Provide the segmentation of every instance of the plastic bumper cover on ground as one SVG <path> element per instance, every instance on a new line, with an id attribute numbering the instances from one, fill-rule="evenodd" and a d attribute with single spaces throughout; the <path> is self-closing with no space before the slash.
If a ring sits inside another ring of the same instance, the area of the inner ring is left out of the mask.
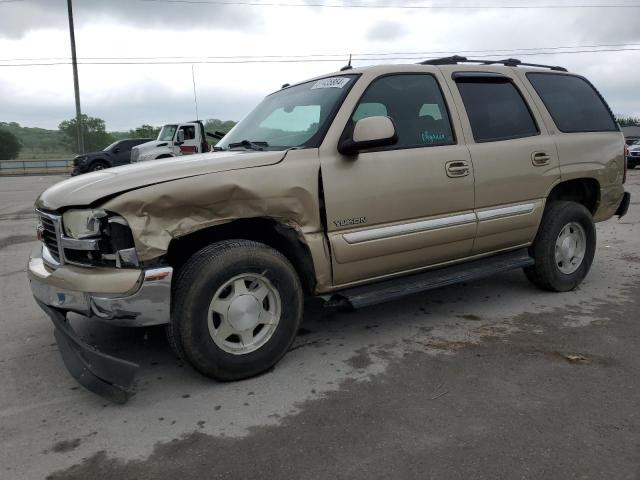
<path id="1" fill-rule="evenodd" d="M 47 314 L 54 324 L 55 328 L 54 334 L 65 365 L 73 377 L 82 385 L 89 390 L 116 403 L 125 403 L 132 394 L 131 386 L 139 365 L 101 352 L 94 347 L 81 340 L 69 324 L 64 313 L 40 302 L 36 299 L 37 303 Z"/>

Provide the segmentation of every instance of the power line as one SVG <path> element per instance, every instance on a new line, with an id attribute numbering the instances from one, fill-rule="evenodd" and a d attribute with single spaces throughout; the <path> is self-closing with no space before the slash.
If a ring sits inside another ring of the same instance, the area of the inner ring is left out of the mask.
<path id="1" fill-rule="evenodd" d="M 506 54 L 525 54 L 520 52 L 536 52 L 536 54 L 569 53 L 572 52 L 542 52 L 546 50 L 587 49 L 599 49 L 607 47 L 631 47 L 640 46 L 640 43 L 621 43 L 617 44 L 605 44 L 535 47 L 526 47 L 511 49 L 454 50 L 440 51 L 394 52 L 356 53 L 351 54 L 357 57 L 409 56 L 444 54 L 490 53 L 495 55 Z M 138 57 L 78 57 L 79 60 L 192 60 L 227 59 L 305 59 L 319 57 L 331 57 L 339 60 L 345 58 L 350 54 L 342 53 L 332 54 L 278 55 L 237 55 L 215 56 L 160 56 Z M 20 62 L 64 60 L 69 60 L 69 57 L 41 57 L 37 58 L 22 58 L 0 59 L 0 62 Z M 359 58 L 359 60 L 366 60 L 370 58 Z"/>
<path id="2" fill-rule="evenodd" d="M 302 59 L 299 58 L 295 59 L 267 59 L 215 60 L 178 60 L 135 62 L 78 62 L 79 65 L 169 65 L 192 64 L 241 64 L 264 63 L 306 63 L 329 62 L 337 62 L 344 61 L 346 58 L 314 58 Z M 568 54 L 595 53 L 631 51 L 640 51 L 640 48 L 622 48 L 618 49 L 582 50 L 556 52 L 535 52 L 521 53 L 517 56 L 563 55 Z M 380 57 L 357 59 L 353 60 L 370 61 L 411 60 L 424 60 L 424 57 L 412 56 L 397 56 L 395 57 Z M 68 65 L 72 62 L 52 62 L 50 63 L 32 63 L 10 64 L 0 64 L 0 67 L 20 67 L 47 66 Z M 495 54 L 487 55 L 476 55 L 475 58 L 486 58 L 499 56 Z"/>
<path id="3" fill-rule="evenodd" d="M 567 9 L 588 8 L 597 9 L 620 8 L 640 8 L 640 4 L 577 4 L 555 5 L 551 4 L 543 5 L 449 5 L 387 5 L 347 4 L 339 5 L 335 4 L 311 3 L 269 2 L 263 2 L 232 0 L 227 1 L 213 0 L 139 0 L 137 1 L 152 3 L 162 3 L 212 5 L 254 6 L 273 7 L 311 7 L 334 8 L 359 9 L 411 9 L 415 10 L 456 9 Z"/>

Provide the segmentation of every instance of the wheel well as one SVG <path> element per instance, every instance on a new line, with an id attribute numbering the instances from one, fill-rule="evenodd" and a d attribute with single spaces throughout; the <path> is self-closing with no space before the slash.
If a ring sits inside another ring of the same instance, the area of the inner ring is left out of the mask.
<path id="1" fill-rule="evenodd" d="M 155 158 L 157 159 L 172 158 L 173 156 L 169 154 L 162 154 Z"/>
<path id="2" fill-rule="evenodd" d="M 282 253 L 292 264 L 296 270 L 306 293 L 312 294 L 315 288 L 315 273 L 310 252 L 305 243 L 299 238 L 298 234 L 294 228 L 266 218 L 255 218 L 238 220 L 222 225 L 206 228 L 171 241 L 165 259 L 177 271 L 194 253 L 208 245 L 222 240 L 237 239 L 253 240 L 268 245 Z"/>
<path id="3" fill-rule="evenodd" d="M 562 182 L 554 187 L 547 198 L 547 202 L 558 200 L 574 201 L 583 205 L 594 215 L 600 203 L 600 186 L 598 181 L 592 178 L 582 178 L 580 179 L 575 179 Z"/>

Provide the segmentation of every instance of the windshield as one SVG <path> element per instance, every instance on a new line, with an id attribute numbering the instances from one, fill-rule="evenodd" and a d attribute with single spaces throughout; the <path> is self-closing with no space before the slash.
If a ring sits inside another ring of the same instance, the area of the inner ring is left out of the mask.
<path id="1" fill-rule="evenodd" d="M 215 147 L 223 149 L 241 147 L 246 148 L 248 144 L 241 145 L 243 141 L 251 142 L 255 148 L 274 150 L 295 147 L 317 147 L 321 142 L 329 122 L 339 107 L 355 80 L 355 75 L 343 75 L 308 82 L 284 89 L 268 96 L 246 117 L 233 128 Z"/>
<path id="2" fill-rule="evenodd" d="M 169 141 L 173 139 L 177 126 L 178 125 L 164 125 L 160 131 L 157 140 L 162 141 Z"/>
<path id="3" fill-rule="evenodd" d="M 116 145 L 120 143 L 120 141 L 119 140 L 114 142 L 102 150 L 104 151 L 108 151 L 113 149 Z"/>

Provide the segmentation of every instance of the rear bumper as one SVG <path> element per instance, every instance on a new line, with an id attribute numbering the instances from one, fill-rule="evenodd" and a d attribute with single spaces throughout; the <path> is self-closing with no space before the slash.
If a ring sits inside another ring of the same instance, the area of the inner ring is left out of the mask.
<path id="1" fill-rule="evenodd" d="M 627 214 L 629 208 L 630 202 L 630 193 L 628 192 L 624 192 L 623 197 L 619 206 L 615 213 L 619 218 L 621 218 L 625 215 Z"/>

